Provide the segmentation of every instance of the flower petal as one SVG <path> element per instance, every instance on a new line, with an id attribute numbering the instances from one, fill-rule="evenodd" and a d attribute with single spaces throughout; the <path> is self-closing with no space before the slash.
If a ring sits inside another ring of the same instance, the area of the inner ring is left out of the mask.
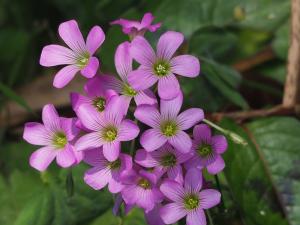
<path id="1" fill-rule="evenodd" d="M 158 84 L 158 93 L 161 99 L 170 100 L 176 98 L 180 93 L 180 86 L 178 81 L 174 74 L 170 74 L 167 76 L 163 77 L 159 79 Z"/>
<path id="2" fill-rule="evenodd" d="M 147 152 L 143 149 L 140 149 L 136 152 L 135 157 L 135 162 L 142 166 L 147 168 L 151 168 L 159 165 L 159 162 L 154 158 L 153 158 L 151 154 Z"/>
<path id="3" fill-rule="evenodd" d="M 44 106 L 42 112 L 42 118 L 45 128 L 48 129 L 53 132 L 56 132 L 61 130 L 61 122 L 58 114 L 53 104 L 48 104 Z"/>
<path id="4" fill-rule="evenodd" d="M 185 190 L 186 192 L 191 193 L 199 192 L 202 187 L 203 179 L 202 175 L 202 171 L 200 169 L 192 168 L 187 171 L 185 178 L 185 185 L 184 183 Z"/>
<path id="5" fill-rule="evenodd" d="M 165 225 L 165 224 L 162 220 L 159 213 L 161 206 L 160 204 L 157 204 L 152 210 L 146 213 L 145 214 L 145 218 L 148 224 L 151 225 Z"/>
<path id="6" fill-rule="evenodd" d="M 148 105 L 142 105 L 138 106 L 134 113 L 135 118 L 142 122 L 143 123 L 151 127 L 159 127 L 160 119 L 160 114 L 156 107 Z"/>
<path id="7" fill-rule="evenodd" d="M 103 154 L 103 149 L 101 148 L 97 148 L 93 149 L 85 151 L 83 161 L 88 164 L 95 167 L 105 167 L 106 165 L 106 160 Z"/>
<path id="8" fill-rule="evenodd" d="M 62 88 L 66 86 L 74 77 L 79 70 L 80 70 L 77 66 L 73 65 L 69 65 L 69 66 L 64 67 L 56 73 L 55 78 L 54 76 L 53 86 L 57 88 Z"/>
<path id="9" fill-rule="evenodd" d="M 183 173 L 181 165 L 176 165 L 172 167 L 168 170 L 168 176 L 170 179 L 175 181 L 181 184 L 183 184 Z"/>
<path id="10" fill-rule="evenodd" d="M 30 157 L 30 165 L 34 168 L 40 171 L 45 171 L 49 165 L 54 159 L 56 157 L 57 151 L 51 147 L 50 146 L 46 146 L 39 149 L 32 153 Z"/>
<path id="11" fill-rule="evenodd" d="M 105 35 L 101 27 L 99 26 L 94 26 L 90 31 L 87 37 L 86 43 L 86 47 L 90 54 L 93 55 L 100 46 L 101 46 L 105 39 Z"/>
<path id="12" fill-rule="evenodd" d="M 151 66 L 154 62 L 156 58 L 155 54 L 153 49 L 149 43 L 144 37 L 138 36 L 134 38 L 134 39 L 131 43 L 130 52 L 131 56 L 140 64 L 142 65 Z"/>
<path id="13" fill-rule="evenodd" d="M 180 202 L 183 198 L 185 194 L 185 193 L 184 189 L 181 184 L 173 180 L 168 179 L 162 183 L 160 187 L 161 192 L 170 200 L 176 202 Z"/>
<path id="14" fill-rule="evenodd" d="M 188 213 L 187 218 L 187 225 L 206 225 L 207 223 L 206 224 L 206 219 L 204 211 L 202 209 L 198 209 L 193 211 L 192 211 Z"/>
<path id="15" fill-rule="evenodd" d="M 207 166 L 207 169 L 209 173 L 215 175 L 220 172 L 225 168 L 225 163 L 221 156 L 219 155 L 217 156 L 216 157 L 215 161 Z"/>
<path id="16" fill-rule="evenodd" d="M 98 190 L 99 190 L 105 187 L 111 179 L 111 173 L 109 169 L 107 168 L 101 168 L 95 167 L 86 171 L 84 175 L 84 179 L 85 183 L 92 187 L 93 189 Z"/>
<path id="17" fill-rule="evenodd" d="M 137 105 L 143 105 L 141 104 L 152 105 L 157 105 L 157 101 L 156 97 L 153 92 L 149 89 L 147 89 L 143 91 L 139 91 L 138 93 L 134 98 Z"/>
<path id="18" fill-rule="evenodd" d="M 102 140 L 100 135 L 99 132 L 93 132 L 84 135 L 78 139 L 75 145 L 75 147 L 76 151 L 89 150 L 100 147 L 104 144 L 104 141 Z"/>
<path id="19" fill-rule="evenodd" d="M 60 65 L 66 65 L 75 64 L 76 62 L 76 57 L 75 53 L 71 50 L 65 47 L 58 45 L 46 45 L 42 50 L 42 52 L 40 58 L 40 65 L 47 67 L 55 66 Z"/>
<path id="20" fill-rule="evenodd" d="M 166 143 L 167 140 L 158 130 L 154 129 L 147 129 L 142 135 L 140 139 L 140 142 L 142 146 L 143 146 L 146 151 L 153 151 L 157 149 L 162 146 L 162 145 Z"/>
<path id="21" fill-rule="evenodd" d="M 79 29 L 77 22 L 74 20 L 70 20 L 60 24 L 59 27 L 58 31 L 60 36 L 69 47 L 74 51 L 80 53 L 86 51 L 86 48 L 84 40 L 82 35 Z"/>
<path id="22" fill-rule="evenodd" d="M 182 33 L 171 31 L 167 31 L 160 37 L 157 46 L 157 54 L 158 58 L 167 59 L 165 60 L 170 60 L 171 58 L 182 43 L 184 39 L 184 37 Z"/>
<path id="23" fill-rule="evenodd" d="M 175 118 L 176 118 L 181 108 L 183 100 L 183 96 L 181 92 L 179 92 L 178 96 L 175 98 L 171 100 L 167 100 L 161 99 L 160 109 L 161 115 L 167 119 L 170 118 L 174 119 Z"/>
<path id="24" fill-rule="evenodd" d="M 122 43 L 118 46 L 116 51 L 114 61 L 115 59 L 115 65 L 117 72 L 120 76 L 123 81 L 126 82 L 127 82 L 127 76 L 132 70 L 132 59 L 129 52 L 130 48 L 130 43 L 126 41 Z"/>
<path id="25" fill-rule="evenodd" d="M 204 143 L 209 143 L 211 138 L 211 130 L 209 126 L 205 124 L 199 124 L 201 125 L 196 125 L 193 130 L 193 138 L 198 141 L 200 140 L 206 142 Z"/>
<path id="26" fill-rule="evenodd" d="M 69 144 L 67 144 L 65 148 L 62 150 L 56 150 L 58 151 L 56 159 L 58 165 L 64 168 L 65 168 L 72 166 L 75 162 L 76 164 L 76 158 L 74 153 L 73 146 Z"/>
<path id="27" fill-rule="evenodd" d="M 106 104 L 106 107 L 104 112 L 105 118 L 107 121 L 112 123 L 116 125 L 119 125 L 121 122 L 124 116 L 124 107 L 127 105 L 123 98 L 121 98 L 118 96 L 113 96 L 115 97 L 111 98 L 108 104 Z"/>
<path id="28" fill-rule="evenodd" d="M 152 13 L 148 13 L 150 12 L 146 13 L 145 13 L 141 21 L 141 25 L 144 27 L 150 26 L 153 20 L 154 20 L 154 15 L 153 17 Z"/>
<path id="29" fill-rule="evenodd" d="M 120 192 L 124 187 L 124 186 L 120 181 L 116 181 L 116 180 L 112 178 L 109 182 L 108 184 L 108 188 L 111 193 L 115 194 Z"/>
<path id="30" fill-rule="evenodd" d="M 60 119 L 61 121 L 61 125 L 62 129 L 65 133 L 68 141 L 72 141 L 79 133 L 80 131 L 76 126 L 76 119 L 74 118 L 65 118 L 61 117 Z"/>
<path id="31" fill-rule="evenodd" d="M 103 75 L 93 77 L 93 78 L 89 80 L 86 86 L 85 90 L 88 91 L 87 87 L 89 86 L 90 88 L 94 87 L 95 91 L 98 87 L 98 89 L 103 90 L 111 90 L 109 89 L 116 91 L 117 93 L 121 93 L 123 90 L 123 84 L 120 80 L 113 76 L 109 75 L 105 75 L 101 74 Z"/>
<path id="32" fill-rule="evenodd" d="M 228 144 L 225 136 L 221 135 L 217 135 L 213 136 L 211 140 L 212 140 L 212 148 L 219 154 L 221 154 L 225 152 L 228 146 Z"/>
<path id="33" fill-rule="evenodd" d="M 173 73 L 187 77 L 195 77 L 199 75 L 200 71 L 200 64 L 198 58 L 195 57 L 190 55 L 182 55 L 172 58 L 170 63 L 171 65 L 171 70 Z"/>
<path id="34" fill-rule="evenodd" d="M 175 223 L 187 215 L 187 213 L 185 209 L 181 205 L 174 203 L 170 203 L 165 205 L 160 209 L 160 215 L 165 224 L 171 224 Z"/>
<path id="35" fill-rule="evenodd" d="M 152 71 L 150 69 L 143 67 L 141 67 L 136 70 L 133 71 L 128 74 L 128 81 L 131 86 L 136 90 L 138 91 L 147 89 L 148 88 L 149 88 L 157 82 L 158 78 L 158 77 L 154 75 Z"/>
<path id="36" fill-rule="evenodd" d="M 185 130 L 189 129 L 190 128 L 202 120 L 203 120 L 204 116 L 204 113 L 202 109 L 196 108 L 192 108 L 185 111 L 180 114 L 179 113 L 178 119 L 178 123 L 180 127 L 180 129 Z"/>
<path id="37" fill-rule="evenodd" d="M 182 131 L 178 131 L 176 135 L 168 139 L 168 142 L 175 148 L 179 151 L 183 153 L 187 153 L 191 151 L 192 144 L 191 137 L 190 139 L 189 135 Z"/>
<path id="38" fill-rule="evenodd" d="M 51 134 L 50 136 L 49 131 L 46 130 L 45 126 L 39 123 L 33 122 L 30 122 L 26 123 L 24 128 L 23 139 L 24 139 L 29 143 L 35 145 L 49 145 L 51 142 Z"/>
<path id="39" fill-rule="evenodd" d="M 219 191 L 211 189 L 207 189 L 202 191 L 199 193 L 200 200 L 200 204 L 201 208 L 206 209 L 208 209 L 213 207 L 220 203 L 221 199 L 221 195 Z"/>
<path id="40" fill-rule="evenodd" d="M 105 123 L 99 113 L 95 113 L 95 110 L 90 107 L 86 107 L 83 105 L 82 105 L 77 109 L 76 113 L 81 122 L 84 126 L 90 130 L 97 131 L 101 130 L 105 125 Z"/>
<path id="41" fill-rule="evenodd" d="M 82 69 L 81 68 L 81 73 L 84 77 L 89 78 L 91 78 L 95 76 L 97 71 L 99 67 L 99 60 L 95 57 L 91 57 L 89 60 L 87 65 Z"/>
<path id="42" fill-rule="evenodd" d="M 117 160 L 119 156 L 120 152 L 120 142 L 116 141 L 112 142 L 109 142 L 104 144 L 103 147 L 103 153 L 106 159 L 111 162 Z"/>
<path id="43" fill-rule="evenodd" d="M 128 141 L 132 140 L 138 136 L 139 132 L 139 128 L 133 121 L 126 119 L 122 121 L 119 128 L 118 140 L 123 141 Z"/>

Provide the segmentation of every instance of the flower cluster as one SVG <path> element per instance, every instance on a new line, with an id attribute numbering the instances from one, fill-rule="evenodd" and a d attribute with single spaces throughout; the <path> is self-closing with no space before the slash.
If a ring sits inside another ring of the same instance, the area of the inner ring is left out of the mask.
<path id="1" fill-rule="evenodd" d="M 223 135 L 212 135 L 210 127 L 201 122 L 204 118 L 203 109 L 193 107 L 182 112 L 183 94 L 176 76 L 195 77 L 200 74 L 200 64 L 198 59 L 191 55 L 176 55 L 177 51 L 184 41 L 183 34 L 173 31 L 164 32 L 159 39 L 155 51 L 143 36 L 146 31 L 155 32 L 161 24 L 152 25 L 153 15 L 147 12 L 141 22 L 120 19 L 111 23 L 122 25 L 124 33 L 129 35 L 131 40 L 120 44 L 116 49 L 114 61 L 118 77 L 99 72 L 99 61 L 94 55 L 105 39 L 105 34 L 99 26 L 92 27 L 85 42 L 75 19 L 59 25 L 59 34 L 69 48 L 58 45 L 49 45 L 43 48 L 40 60 L 40 65 L 49 66 L 66 65 L 55 76 L 53 85 L 58 88 L 62 88 L 70 82 L 78 71 L 88 79 L 84 87 L 85 94 L 70 93 L 71 102 L 76 118 L 61 118 L 52 104 L 45 105 L 42 112 L 43 124 L 34 122 L 26 123 L 23 136 L 26 141 L 34 145 L 43 146 L 30 156 L 30 165 L 40 171 L 44 171 L 55 158 L 58 165 L 65 168 L 75 166 L 83 161 L 92 167 L 84 173 L 84 181 L 95 190 L 100 190 L 108 186 L 108 190 L 115 195 L 115 205 L 113 211 L 117 214 L 120 206 L 124 204 L 126 213 L 134 207 L 138 207 L 144 210 L 147 222 L 152 225 L 172 224 L 186 217 L 187 225 L 206 225 L 206 220 L 204 211 L 220 203 L 221 194 L 216 190 L 209 188 L 202 174 L 204 170 L 213 175 L 222 171 L 225 165 L 221 155 L 227 149 L 227 141 Z M 134 99 L 135 105 L 130 101 Z M 131 116 L 132 120 L 125 118 Z"/>

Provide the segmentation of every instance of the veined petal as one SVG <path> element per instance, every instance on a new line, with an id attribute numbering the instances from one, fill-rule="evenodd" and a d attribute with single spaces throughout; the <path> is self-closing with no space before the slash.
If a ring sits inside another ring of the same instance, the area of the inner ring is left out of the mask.
<path id="1" fill-rule="evenodd" d="M 62 88 L 66 86 L 74 77 L 76 74 L 80 69 L 75 65 L 69 65 L 64 67 L 56 73 L 53 83 L 53 86 L 57 88 Z"/>
<path id="2" fill-rule="evenodd" d="M 190 55 L 181 55 L 171 59 L 170 63 L 171 65 L 171 70 L 173 73 L 187 77 L 195 77 L 199 75 L 200 71 L 200 64 L 198 58 L 195 57 Z"/>
<path id="3" fill-rule="evenodd" d="M 157 101 L 156 97 L 153 92 L 149 89 L 147 89 L 143 91 L 139 91 L 138 93 L 134 98 L 135 101 L 137 106 L 140 105 L 144 104 L 149 105 L 157 105 Z"/>
<path id="4" fill-rule="evenodd" d="M 136 70 L 132 71 L 128 74 L 128 81 L 131 86 L 137 91 L 144 90 L 150 87 L 156 83 L 158 79 L 158 77 L 154 75 L 152 71 L 149 68 L 141 67 Z"/>
<path id="5" fill-rule="evenodd" d="M 23 139 L 24 139 L 29 143 L 35 145 L 50 145 L 51 141 L 51 134 L 50 136 L 49 131 L 46 130 L 45 126 L 39 123 L 33 122 L 28 122 L 30 123 L 26 123 L 24 128 Z"/>
<path id="6" fill-rule="evenodd" d="M 192 168 L 187 171 L 185 178 L 185 182 L 184 186 L 185 188 L 185 192 L 192 193 L 199 192 L 202 187 L 203 180 L 202 176 L 202 172 L 200 169 Z"/>
<path id="7" fill-rule="evenodd" d="M 169 178 L 172 180 L 173 180 L 181 184 L 183 184 L 183 173 L 181 165 L 178 164 L 174 166 L 170 168 L 169 168 L 167 173 Z"/>
<path id="8" fill-rule="evenodd" d="M 179 115 L 177 119 L 179 125 L 182 130 L 186 130 L 190 128 L 202 120 L 203 120 L 204 116 L 204 113 L 202 109 L 197 108 L 193 108 L 185 111 L 180 114 Z"/>
<path id="9" fill-rule="evenodd" d="M 155 54 L 153 49 L 149 43 L 144 37 L 138 36 L 134 38 L 135 39 L 131 42 L 130 53 L 131 55 L 139 64 L 149 66 L 151 67 L 153 64 L 156 58 Z"/>
<path id="10" fill-rule="evenodd" d="M 139 132 L 139 128 L 133 121 L 126 119 L 122 121 L 119 128 L 118 140 L 123 141 L 128 141 L 132 140 L 138 136 Z"/>
<path id="11" fill-rule="evenodd" d="M 191 137 L 190 139 L 189 135 L 182 131 L 178 131 L 176 135 L 168 139 L 168 142 L 175 148 L 179 151 L 183 153 L 189 153 L 191 150 L 192 144 Z"/>
<path id="12" fill-rule="evenodd" d="M 86 51 L 86 48 L 84 40 L 82 35 L 79 29 L 77 22 L 74 20 L 69 20 L 59 25 L 59 34 L 60 36 L 69 47 L 74 51 L 78 53 L 80 53 Z"/>
<path id="13" fill-rule="evenodd" d="M 105 158 L 103 154 L 103 149 L 101 148 L 97 148 L 93 149 L 85 151 L 83 161 L 88 164 L 95 167 L 105 168 L 107 160 Z"/>
<path id="14" fill-rule="evenodd" d="M 99 60 L 95 57 L 91 57 L 89 60 L 87 65 L 82 69 L 81 68 L 81 73 L 84 77 L 89 78 L 91 78 L 95 76 L 97 71 L 99 67 Z"/>
<path id="15" fill-rule="evenodd" d="M 91 103 L 91 99 L 78 93 L 74 93 L 74 92 L 70 94 L 70 96 L 72 107 L 74 111 L 78 111 L 76 110 L 83 104 L 89 104 Z"/>
<path id="16" fill-rule="evenodd" d="M 180 86 L 178 81 L 174 74 L 173 75 L 172 73 L 168 75 L 159 79 L 158 84 L 158 93 L 161 98 L 165 100 L 171 100 L 177 97 L 180 93 Z"/>
<path id="17" fill-rule="evenodd" d="M 212 142 L 212 148 L 219 154 L 221 154 L 225 152 L 228 146 L 228 144 L 225 136 L 221 135 L 217 135 L 213 136 L 211 140 Z"/>
<path id="18" fill-rule="evenodd" d="M 157 149 L 167 142 L 167 140 L 158 130 L 154 129 L 147 129 L 142 135 L 140 139 L 141 146 L 142 145 L 145 149 L 145 150 L 149 152 L 153 151 Z"/>
<path id="19" fill-rule="evenodd" d="M 161 192 L 170 200 L 175 202 L 179 202 L 183 200 L 185 193 L 184 189 L 181 184 L 173 180 L 168 179 L 162 183 L 160 187 Z"/>
<path id="20" fill-rule="evenodd" d="M 171 203 L 164 205 L 160 210 L 160 215 L 165 224 L 171 224 L 175 223 L 187 215 L 187 211 L 180 205 L 176 203 Z"/>
<path id="21" fill-rule="evenodd" d="M 145 214 L 145 218 L 148 224 L 151 225 L 165 225 L 165 224 L 162 220 L 159 213 L 161 206 L 160 204 L 157 204 L 152 210 L 146 213 Z"/>
<path id="22" fill-rule="evenodd" d="M 116 96 L 112 98 L 111 98 L 109 102 L 106 106 L 104 113 L 105 117 L 106 120 L 118 126 L 121 122 L 124 116 L 124 108 L 126 105 L 126 103 L 123 98 L 118 97 L 120 96 Z"/>
<path id="23" fill-rule="evenodd" d="M 200 207 L 204 209 L 208 209 L 213 207 L 220 203 L 221 197 L 221 195 L 219 191 L 212 189 L 207 189 L 205 190 L 204 190 L 199 193 L 200 201 Z"/>
<path id="24" fill-rule="evenodd" d="M 43 48 L 40 58 L 40 65 L 47 67 L 55 66 L 60 65 L 64 65 L 75 64 L 76 62 L 76 57 L 75 53 L 71 50 L 65 47 L 58 45 L 48 45 Z"/>
<path id="25" fill-rule="evenodd" d="M 152 157 L 152 155 L 143 149 L 139 149 L 136 153 L 135 158 L 135 162 L 142 166 L 147 168 L 151 168 L 159 165 L 159 163 L 156 159 Z"/>
<path id="26" fill-rule="evenodd" d="M 84 175 L 84 179 L 85 183 L 92 187 L 93 189 L 98 190 L 99 190 L 105 187 L 111 179 L 111 173 L 109 169 L 107 168 L 99 169 L 101 168 L 95 167 L 86 171 Z"/>
<path id="27" fill-rule="evenodd" d="M 65 118 L 61 117 L 60 119 L 61 121 L 61 125 L 62 129 L 65 133 L 68 141 L 72 141 L 79 133 L 80 131 L 76 126 L 76 119 L 74 118 Z"/>
<path id="28" fill-rule="evenodd" d="M 101 130 L 105 125 L 104 119 L 97 113 L 95 113 L 95 110 L 90 107 L 84 107 L 84 104 L 77 109 L 76 113 L 81 122 L 84 126 L 90 130 L 97 131 Z"/>
<path id="29" fill-rule="evenodd" d="M 158 128 L 160 123 L 160 114 L 156 107 L 149 105 L 141 105 L 139 106 L 138 106 L 134 113 L 135 118 L 147 125 L 154 128 Z"/>
<path id="30" fill-rule="evenodd" d="M 48 168 L 49 164 L 53 161 L 56 156 L 57 152 L 56 150 L 49 146 L 47 146 L 39 149 L 32 153 L 32 154 L 30 157 L 30 165 L 34 168 L 40 171 L 44 171 Z"/>
<path id="31" fill-rule="evenodd" d="M 53 104 L 48 104 L 44 106 L 42 112 L 42 118 L 45 128 L 53 132 L 56 132 L 61 130 L 62 129 L 61 125 L 61 121 L 57 112 Z"/>
<path id="32" fill-rule="evenodd" d="M 181 90 L 178 95 L 178 96 L 171 100 L 167 100 L 161 99 L 160 110 L 161 114 L 165 119 L 169 119 L 169 118 L 173 119 L 176 118 L 181 108 L 183 100 L 183 96 L 181 92 Z"/>
<path id="33" fill-rule="evenodd" d="M 198 209 L 193 211 L 192 211 L 188 213 L 187 218 L 187 225 L 206 225 L 207 223 L 206 224 L 206 219 L 204 211 L 202 209 Z"/>
<path id="34" fill-rule="evenodd" d="M 150 26 L 153 20 L 154 20 L 154 15 L 153 17 L 152 13 L 148 13 L 150 12 L 146 13 L 145 13 L 141 21 L 141 25 L 144 27 Z"/>
<path id="35" fill-rule="evenodd" d="M 100 46 L 101 46 L 105 39 L 105 35 L 101 27 L 99 26 L 94 26 L 90 31 L 87 37 L 86 43 L 86 47 L 90 54 L 93 55 Z"/>
<path id="36" fill-rule="evenodd" d="M 101 137 L 99 133 L 100 132 L 93 132 L 84 135 L 78 139 L 75 145 L 75 147 L 76 151 L 89 150 L 100 147 L 104 144 L 104 142 Z"/>
<path id="37" fill-rule="evenodd" d="M 119 156 L 120 152 L 120 143 L 119 141 L 116 141 L 112 142 L 107 142 L 104 144 L 103 145 L 103 153 L 106 159 L 111 162 L 117 160 Z"/>
<path id="38" fill-rule="evenodd" d="M 132 71 L 132 59 L 129 52 L 130 48 L 130 43 L 126 41 L 122 43 L 118 46 L 116 51 L 114 61 L 115 59 L 115 65 L 117 72 L 120 76 L 123 81 L 126 82 L 127 82 L 127 77 L 128 73 Z"/>
<path id="39" fill-rule="evenodd" d="M 215 175 L 220 172 L 225 168 L 225 163 L 223 159 L 220 155 L 217 155 L 214 162 L 208 165 L 207 166 L 208 173 Z"/>
<path id="40" fill-rule="evenodd" d="M 113 90 L 117 92 L 117 93 L 121 93 L 123 90 L 123 84 L 120 80 L 115 77 L 110 75 L 106 75 L 102 74 L 103 75 L 96 76 L 91 79 L 89 79 L 85 87 L 85 90 L 88 94 L 89 92 L 96 93 L 97 88 L 100 91 L 95 95 L 103 95 L 101 94 L 103 91 L 112 90 Z"/>
<path id="41" fill-rule="evenodd" d="M 113 178 L 109 181 L 108 186 L 109 192 L 113 193 L 114 194 L 119 193 L 124 187 L 124 186 L 121 182 L 116 180 Z"/>
<path id="42" fill-rule="evenodd" d="M 184 39 L 184 37 L 182 33 L 171 31 L 167 31 L 160 37 L 157 46 L 157 54 L 158 58 L 167 59 L 165 60 L 170 60 L 171 58 L 182 43 Z"/>
<path id="43" fill-rule="evenodd" d="M 200 125 L 196 125 L 193 130 L 193 138 L 197 141 L 202 141 L 206 143 L 209 143 L 211 138 L 211 130 L 209 126 L 205 124 L 198 124 Z"/>
<path id="44" fill-rule="evenodd" d="M 56 150 L 58 151 L 56 159 L 58 165 L 64 168 L 70 167 L 71 166 L 76 163 L 76 158 L 74 153 L 73 146 L 69 144 L 67 144 L 65 148 L 62 150 Z"/>

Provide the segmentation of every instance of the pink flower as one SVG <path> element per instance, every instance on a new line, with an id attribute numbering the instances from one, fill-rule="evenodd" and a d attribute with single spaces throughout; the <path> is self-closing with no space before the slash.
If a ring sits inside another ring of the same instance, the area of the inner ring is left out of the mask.
<path id="1" fill-rule="evenodd" d="M 146 31 L 148 30 L 151 32 L 155 32 L 161 25 L 161 23 L 153 24 L 154 25 L 151 24 L 154 19 L 153 15 L 150 13 L 146 13 L 143 17 L 141 21 L 142 22 L 132 20 L 120 19 L 111 22 L 112 25 L 121 25 L 122 27 L 122 31 L 126 34 L 127 34 L 132 38 L 133 38 L 138 35 L 143 36 Z"/>
<path id="2" fill-rule="evenodd" d="M 124 118 L 124 110 L 123 112 L 124 103 L 121 98 L 117 96 L 112 99 L 106 107 L 106 109 L 102 115 L 101 115 L 86 107 L 78 107 L 77 114 L 83 126 L 87 128 L 90 132 L 84 135 L 77 141 L 75 146 L 78 151 L 94 149 L 103 146 L 103 153 L 105 157 L 108 161 L 112 162 L 118 159 L 120 151 L 120 143 L 123 141 L 128 141 L 132 140 L 138 136 L 139 130 L 138 126 L 132 121 Z"/>
<path id="3" fill-rule="evenodd" d="M 117 160 L 110 162 L 106 160 L 103 154 L 102 149 L 98 148 L 92 150 L 86 151 L 84 155 L 84 161 L 93 167 L 87 171 L 85 173 L 84 177 L 84 181 L 90 186 L 96 190 L 99 190 L 103 188 L 107 185 L 110 192 L 113 193 L 117 193 L 122 190 L 123 186 L 120 180 L 121 174 L 132 169 L 132 157 L 126 154 L 121 154 Z"/>
<path id="4" fill-rule="evenodd" d="M 172 100 L 161 100 L 160 109 L 160 113 L 155 106 L 143 105 L 138 106 L 134 114 L 137 119 L 152 128 L 145 131 L 140 138 L 140 142 L 146 151 L 150 152 L 155 150 L 161 147 L 167 142 L 169 143 L 179 151 L 183 153 L 187 153 L 191 150 L 192 144 L 191 138 L 189 136 L 184 130 L 186 130 L 190 128 L 203 119 L 204 115 L 202 109 L 196 108 L 192 108 L 187 110 L 183 112 L 178 115 L 182 104 L 183 97 L 181 91 L 176 98 Z"/>
<path id="5" fill-rule="evenodd" d="M 26 123 L 25 126 L 23 136 L 24 139 L 31 144 L 35 145 L 44 146 L 33 153 L 30 158 L 30 165 L 36 169 L 40 171 L 46 170 L 50 163 L 56 158 L 57 164 L 62 167 L 69 167 L 77 163 L 78 163 L 80 156 L 75 153 L 74 148 L 72 142 L 78 134 L 79 130 L 75 126 L 75 119 L 71 118 L 63 118 L 58 116 L 58 114 L 53 105 L 49 104 L 49 105 L 44 106 L 42 113 L 42 119 L 44 124 L 33 122 Z"/>
<path id="6" fill-rule="evenodd" d="M 173 99 L 179 94 L 180 90 L 179 82 L 174 74 L 175 74 L 187 77 L 197 77 L 200 71 L 200 64 L 198 58 L 190 55 L 182 55 L 174 57 L 173 56 L 176 51 L 182 43 L 185 37 L 181 33 L 172 31 L 168 31 L 161 36 L 157 45 L 157 50 L 156 54 L 148 42 L 144 37 L 137 37 L 132 41 L 130 51 L 132 57 L 141 65 L 137 70 L 131 72 L 128 76 L 129 84 L 136 90 L 144 90 L 152 86 L 158 81 L 158 94 L 163 99 Z"/>
<path id="7" fill-rule="evenodd" d="M 160 216 L 160 210 L 162 206 L 161 204 L 156 204 L 156 206 L 150 211 L 146 213 L 146 212 L 144 213 L 145 217 L 146 220 L 149 225 L 165 225 L 165 224 L 162 220 Z"/>
<path id="8" fill-rule="evenodd" d="M 154 168 L 155 172 L 156 172 L 161 175 L 165 173 L 167 173 L 169 178 L 181 183 L 183 182 L 183 177 L 181 164 L 187 161 L 191 156 L 191 154 L 184 154 L 174 149 L 170 144 L 166 143 L 161 147 L 157 150 L 152 152 L 148 152 L 143 149 L 138 150 L 135 157 L 135 162 L 142 166 L 146 168 Z"/>
<path id="9" fill-rule="evenodd" d="M 175 181 L 171 180 L 166 180 L 160 187 L 161 192 L 172 202 L 163 206 L 160 210 L 160 214 L 163 221 L 167 224 L 171 224 L 175 223 L 181 219 L 186 216 L 186 221 L 187 225 L 206 225 L 206 219 L 205 215 L 204 210 L 211 208 L 216 205 L 220 203 L 221 194 L 217 191 L 213 189 L 208 189 L 200 191 L 202 187 L 202 174 L 200 169 L 189 169 L 185 177 L 184 187 L 180 184 Z"/>
<path id="10" fill-rule="evenodd" d="M 130 44 L 129 42 L 125 42 L 120 44 L 117 49 L 115 55 L 115 64 L 118 75 L 120 76 L 121 80 L 117 79 L 113 76 L 103 75 L 99 76 L 99 79 L 105 88 L 109 90 L 110 89 L 114 90 L 119 93 L 126 104 L 125 112 L 126 112 L 133 97 L 137 105 L 143 104 L 147 104 L 152 105 L 157 104 L 156 98 L 153 92 L 149 89 L 141 91 L 137 91 L 130 86 L 128 82 L 128 75 L 132 70 L 132 59 L 129 52 Z"/>
<path id="11" fill-rule="evenodd" d="M 74 77 L 79 70 L 85 78 L 90 78 L 95 75 L 97 71 L 99 66 L 99 62 L 97 58 L 92 56 L 105 40 L 105 36 L 102 30 L 99 26 L 94 26 L 89 33 L 86 42 L 84 40 L 77 23 L 75 20 L 71 20 L 60 24 L 58 31 L 60 36 L 69 47 L 69 48 L 62 46 L 53 44 L 45 46 L 42 51 L 40 59 L 40 64 L 43 66 L 50 67 L 60 65 L 67 65 L 60 70 L 55 76 L 53 84 L 56 88 L 61 88 L 67 85 Z"/>
<path id="12" fill-rule="evenodd" d="M 150 211 L 154 208 L 156 204 L 162 202 L 163 196 L 159 190 L 157 183 L 157 177 L 153 174 L 143 170 L 139 170 L 137 173 L 135 170 L 130 170 L 132 171 L 122 174 L 121 181 L 125 186 L 121 192 L 124 200 L 126 204 L 131 205 L 136 205 L 144 209 L 146 213 Z"/>
<path id="13" fill-rule="evenodd" d="M 226 138 L 222 135 L 218 135 L 212 136 L 210 127 L 204 124 L 201 124 L 194 127 L 193 131 L 193 135 L 194 139 L 193 142 L 192 151 L 193 157 L 185 164 L 186 168 L 197 167 L 201 169 L 206 167 L 208 172 L 214 175 L 218 173 L 223 170 L 225 166 L 225 162 L 221 156 L 221 154 L 225 152 L 227 148 L 227 142 Z"/>

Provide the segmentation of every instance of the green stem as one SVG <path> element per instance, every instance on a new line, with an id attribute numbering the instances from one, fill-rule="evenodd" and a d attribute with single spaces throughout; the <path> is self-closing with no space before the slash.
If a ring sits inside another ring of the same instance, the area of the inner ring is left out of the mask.
<path id="1" fill-rule="evenodd" d="M 210 225 L 214 225 L 214 223 L 209 210 L 206 211 L 206 212 L 208 219 Z"/>
<path id="2" fill-rule="evenodd" d="M 221 204 L 219 209 L 223 210 L 222 211 L 226 208 L 224 200 L 221 186 L 218 175 L 213 176 L 215 177 L 216 184 L 218 189 L 221 194 Z"/>

